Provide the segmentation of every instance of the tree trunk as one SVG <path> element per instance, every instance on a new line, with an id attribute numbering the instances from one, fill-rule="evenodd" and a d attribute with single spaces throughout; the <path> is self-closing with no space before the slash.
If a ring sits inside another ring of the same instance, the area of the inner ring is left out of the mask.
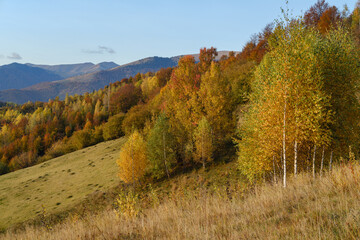
<path id="1" fill-rule="evenodd" d="M 297 165 L 298 149 L 297 150 L 298 145 L 297 140 L 295 140 L 294 147 L 294 175 L 296 178 L 297 174 Z"/>
<path id="2" fill-rule="evenodd" d="M 286 106 L 287 102 L 286 99 L 286 95 L 285 97 L 284 107 L 283 120 L 283 186 L 285 189 L 286 185 Z"/>
<path id="3" fill-rule="evenodd" d="M 311 160 L 311 146 L 309 146 L 308 154 L 306 164 L 306 172 L 309 172 L 309 168 Z"/>
<path id="4" fill-rule="evenodd" d="M 320 173 L 320 177 L 322 177 L 323 167 L 324 159 L 324 155 L 325 147 L 323 144 L 322 157 L 321 162 Z"/>
<path id="5" fill-rule="evenodd" d="M 275 154 L 273 157 L 273 182 L 276 183 L 277 182 L 276 175 L 275 159 Z"/>
<path id="6" fill-rule="evenodd" d="M 317 147 L 315 143 L 314 147 L 313 162 L 312 168 L 313 174 L 313 178 L 315 178 L 315 166 L 316 152 L 316 147 Z"/>
<path id="7" fill-rule="evenodd" d="M 166 158 L 167 160 L 166 155 L 166 151 L 165 136 L 165 131 L 163 131 L 163 148 L 164 160 L 164 164 L 166 172 L 168 179 L 170 179 L 170 177 L 167 165 Z"/>
<path id="8" fill-rule="evenodd" d="M 331 150 L 330 160 L 329 165 L 329 171 L 332 171 L 332 164 L 333 154 L 333 150 Z"/>

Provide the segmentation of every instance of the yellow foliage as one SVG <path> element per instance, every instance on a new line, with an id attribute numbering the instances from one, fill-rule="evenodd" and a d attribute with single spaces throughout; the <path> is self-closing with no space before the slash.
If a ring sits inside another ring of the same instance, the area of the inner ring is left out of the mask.
<path id="1" fill-rule="evenodd" d="M 146 155 L 146 144 L 143 138 L 138 131 L 134 131 L 131 135 L 126 143 L 125 143 L 120 152 L 120 156 L 117 162 L 119 169 L 119 175 L 120 179 L 126 183 L 134 183 L 142 178 L 145 173 L 148 161 Z"/>

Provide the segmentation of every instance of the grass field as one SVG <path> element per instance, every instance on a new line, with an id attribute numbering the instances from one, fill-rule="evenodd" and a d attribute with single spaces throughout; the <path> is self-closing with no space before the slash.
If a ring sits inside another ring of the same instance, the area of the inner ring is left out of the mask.
<path id="1" fill-rule="evenodd" d="M 244 195 L 240 189 L 227 194 L 228 190 L 224 192 L 221 187 L 211 190 L 213 184 L 217 182 L 215 176 L 217 172 L 221 176 L 224 171 L 230 170 L 222 177 L 236 172 L 232 170 L 235 164 L 216 165 L 205 174 L 201 171 L 193 171 L 179 176 L 169 181 L 170 193 L 159 202 L 155 201 L 153 207 L 145 208 L 135 217 L 120 216 L 110 209 L 94 214 L 89 214 L 82 218 L 71 217 L 59 224 L 52 225 L 51 229 L 45 226 L 30 226 L 21 231 L 15 232 L 9 231 L 0 236 L 0 239 L 124 239 L 291 239 L 359 239 L 360 235 L 360 169 L 360 165 L 346 165 L 335 167 L 333 173 L 325 173 L 322 178 L 313 179 L 312 174 L 301 174 L 296 178 L 290 177 L 287 188 L 283 188 L 281 184 L 260 184 Z M 160 193 L 155 190 L 152 195 L 156 200 Z M 131 200 L 127 203 L 136 208 L 137 203 Z M 167 189 L 166 184 L 161 184 L 163 190 Z M 140 198 L 138 203 L 141 204 L 144 198 Z M 194 188 L 197 184 L 201 188 Z M 207 181 L 207 176 L 212 181 Z"/>
<path id="2" fill-rule="evenodd" d="M 38 165 L 0 176 L 0 229 L 6 228 L 14 224 L 22 222 L 33 218 L 44 213 L 44 208 L 47 214 L 50 214 L 64 211 L 81 202 L 87 195 L 97 191 L 105 191 L 112 187 L 116 186 L 119 182 L 117 175 L 118 169 L 116 163 L 121 145 L 125 142 L 124 138 L 101 143 L 48 161 Z"/>

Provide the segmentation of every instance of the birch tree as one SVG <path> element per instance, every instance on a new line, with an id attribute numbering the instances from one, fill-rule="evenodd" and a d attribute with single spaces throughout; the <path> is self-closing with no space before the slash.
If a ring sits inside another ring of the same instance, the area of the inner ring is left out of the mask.
<path id="1" fill-rule="evenodd" d="M 155 178 L 160 178 L 166 175 L 169 179 L 171 168 L 176 164 L 175 147 L 175 143 L 174 138 L 170 131 L 170 127 L 168 121 L 165 114 L 161 113 L 156 121 L 155 125 L 151 130 L 148 137 L 147 144 L 147 154 L 149 161 L 150 172 L 152 173 Z"/>
<path id="2" fill-rule="evenodd" d="M 119 157 L 117 161 L 119 168 L 119 175 L 120 179 L 126 183 L 130 183 L 134 184 L 140 180 L 144 175 L 147 167 L 148 161 L 146 155 L 146 144 L 143 138 L 138 131 L 134 131 L 130 136 L 126 143 L 122 146 Z"/>

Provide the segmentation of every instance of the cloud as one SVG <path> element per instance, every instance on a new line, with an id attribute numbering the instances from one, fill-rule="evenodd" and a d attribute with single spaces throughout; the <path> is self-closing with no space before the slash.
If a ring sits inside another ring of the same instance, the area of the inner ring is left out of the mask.
<path id="1" fill-rule="evenodd" d="M 10 56 L 7 56 L 8 59 L 16 60 L 20 60 L 23 58 L 17 53 L 13 52 Z"/>
<path id="2" fill-rule="evenodd" d="M 110 54 L 114 54 L 116 52 L 113 49 L 105 46 L 98 46 L 98 48 L 94 50 L 86 49 L 87 50 L 82 50 L 82 52 L 90 54 L 102 54 L 106 53 Z"/>

